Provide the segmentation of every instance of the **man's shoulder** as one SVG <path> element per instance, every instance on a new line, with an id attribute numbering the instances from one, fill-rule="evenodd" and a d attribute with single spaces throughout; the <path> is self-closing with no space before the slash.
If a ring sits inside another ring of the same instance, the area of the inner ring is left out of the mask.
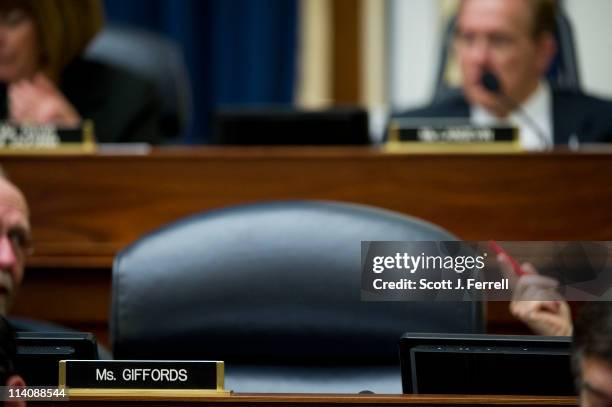
<path id="1" fill-rule="evenodd" d="M 394 118 L 428 118 L 469 117 L 470 113 L 470 109 L 469 105 L 464 97 L 462 93 L 457 93 L 442 100 L 421 108 L 396 112 L 393 115 Z"/>
<path id="2" fill-rule="evenodd" d="M 563 89 L 553 89 L 553 105 L 555 126 L 557 134 L 576 134 L 580 135 L 580 140 L 586 142 L 612 142 L 612 101 L 601 98 L 578 91 Z M 560 136 L 561 143 L 566 139 Z"/>
<path id="3" fill-rule="evenodd" d="M 578 108 L 582 110 L 591 109 L 599 109 L 612 110 L 612 101 L 608 100 L 576 90 L 566 89 L 553 89 L 553 100 L 555 104 L 560 104 Z"/>

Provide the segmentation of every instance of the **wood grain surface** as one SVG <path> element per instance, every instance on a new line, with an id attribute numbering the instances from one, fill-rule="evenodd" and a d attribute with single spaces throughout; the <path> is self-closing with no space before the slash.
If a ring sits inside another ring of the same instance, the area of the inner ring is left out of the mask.
<path id="1" fill-rule="evenodd" d="M 177 148 L 156 149 L 150 154 L 100 154 L 92 156 L 3 156 L 0 162 L 11 178 L 25 192 L 30 205 L 36 253 L 31 257 L 24 287 L 15 310 L 17 314 L 51 320 L 100 332 L 104 340 L 109 302 L 112 260 L 118 251 L 144 234 L 175 220 L 203 211 L 231 205 L 271 200 L 315 199 L 353 202 L 376 206 L 412 215 L 440 225 L 465 240 L 612 240 L 612 154 L 596 153 L 493 154 L 489 155 L 451 154 L 389 154 L 374 148 Z M 519 327 L 506 311 L 507 304 L 499 303 L 489 307 L 489 325 L 496 332 L 515 331 Z"/>

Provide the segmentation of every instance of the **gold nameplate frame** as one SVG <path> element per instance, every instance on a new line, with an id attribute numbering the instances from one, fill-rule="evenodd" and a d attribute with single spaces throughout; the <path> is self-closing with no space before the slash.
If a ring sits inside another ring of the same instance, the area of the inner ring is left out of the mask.
<path id="1" fill-rule="evenodd" d="M 59 364 L 59 387 L 68 389 L 68 398 L 108 398 L 135 399 L 149 398 L 170 399 L 227 396 L 231 392 L 224 390 L 224 361 L 159 361 L 75 360 L 61 360 Z"/>
<path id="2" fill-rule="evenodd" d="M 52 125 L 16 125 L 9 122 L 0 122 L 0 155 L 57 154 L 93 154 L 96 150 L 96 145 L 94 133 L 94 126 L 92 120 L 85 120 L 80 128 L 68 129 L 58 128 Z"/>
<path id="3" fill-rule="evenodd" d="M 474 126 L 467 123 L 457 123 L 447 120 L 438 119 L 431 125 L 426 125 L 422 119 L 414 120 L 393 120 L 389 126 L 388 141 L 384 147 L 386 151 L 393 153 L 470 153 L 478 154 L 489 153 L 517 153 L 524 152 L 520 145 L 518 129 L 511 127 L 484 127 Z"/>

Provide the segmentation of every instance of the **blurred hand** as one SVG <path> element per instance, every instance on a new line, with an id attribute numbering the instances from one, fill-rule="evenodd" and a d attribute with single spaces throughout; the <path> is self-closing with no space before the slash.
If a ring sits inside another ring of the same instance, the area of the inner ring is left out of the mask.
<path id="1" fill-rule="evenodd" d="M 78 127 L 81 122 L 81 118 L 77 111 L 56 86 L 43 74 L 39 73 L 33 79 L 27 80 L 22 80 L 9 85 L 8 89 L 9 107 L 9 116 L 11 120 L 19 124 L 52 124 L 60 127 L 71 128 Z"/>
<path id="2" fill-rule="evenodd" d="M 513 299 L 510 305 L 510 311 L 512 315 L 524 322 L 537 334 L 551 336 L 571 336 L 573 328 L 570 308 L 568 304 L 558 291 L 558 281 L 548 277 L 539 275 L 534 266 L 529 263 L 524 263 L 521 267 L 527 274 L 520 277 L 516 276 L 511 263 L 507 256 L 501 254 L 497 256 L 497 260 L 504 275 L 508 278 L 513 289 Z"/>

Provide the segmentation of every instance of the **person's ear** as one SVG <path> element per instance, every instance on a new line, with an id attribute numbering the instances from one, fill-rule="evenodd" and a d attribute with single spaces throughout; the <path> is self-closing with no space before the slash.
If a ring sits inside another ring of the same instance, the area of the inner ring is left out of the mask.
<path id="1" fill-rule="evenodd" d="M 554 36 L 550 33 L 545 33 L 541 35 L 538 41 L 538 48 L 536 57 L 537 65 L 538 70 L 541 76 L 545 76 L 550 67 L 557 52 L 557 42 Z"/>
<path id="2" fill-rule="evenodd" d="M 6 386 L 8 388 L 22 388 L 26 386 L 24 380 L 21 376 L 17 375 L 12 375 L 7 379 Z M 26 402 L 22 400 L 16 400 L 14 401 L 5 401 L 5 407 L 22 407 L 26 406 Z"/>

